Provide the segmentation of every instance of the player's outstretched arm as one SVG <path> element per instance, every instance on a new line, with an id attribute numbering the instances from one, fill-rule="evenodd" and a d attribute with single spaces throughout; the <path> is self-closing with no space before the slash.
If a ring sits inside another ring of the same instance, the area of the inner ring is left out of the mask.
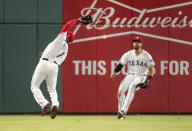
<path id="1" fill-rule="evenodd" d="M 60 33 L 65 32 L 70 30 L 72 26 L 79 23 L 80 22 L 79 19 L 75 19 L 77 20 L 72 20 L 65 24 L 62 28 L 60 32 Z"/>
<path id="2" fill-rule="evenodd" d="M 85 25 L 90 24 L 93 22 L 92 17 L 91 15 L 86 15 L 88 16 L 83 16 L 74 20 L 69 21 L 68 23 L 63 26 L 60 32 L 60 33 L 65 32 L 70 30 L 73 25 L 80 23 Z"/>

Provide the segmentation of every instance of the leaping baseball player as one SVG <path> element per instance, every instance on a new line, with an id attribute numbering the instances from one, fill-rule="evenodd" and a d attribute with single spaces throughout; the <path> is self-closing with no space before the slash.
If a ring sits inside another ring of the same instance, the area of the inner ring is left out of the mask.
<path id="1" fill-rule="evenodd" d="M 134 97 L 135 91 L 141 88 L 145 89 L 149 87 L 149 80 L 151 80 L 155 73 L 155 69 L 154 65 L 155 65 L 151 56 L 149 53 L 141 48 L 143 43 L 143 41 L 141 37 L 138 36 L 133 39 L 133 47 L 134 49 L 124 53 L 120 60 L 118 65 L 116 66 L 114 70 L 111 74 L 111 78 L 114 79 L 117 73 L 121 70 L 124 65 L 127 65 L 128 69 L 127 75 L 125 77 L 122 81 L 119 87 L 118 92 L 118 119 L 124 119 L 127 112 Z M 128 91 L 127 95 L 125 96 L 126 91 Z"/>
<path id="2" fill-rule="evenodd" d="M 56 90 L 57 77 L 58 73 L 58 65 L 62 64 L 62 63 L 65 59 L 67 55 L 68 49 L 68 44 L 74 41 L 74 37 L 73 33 L 68 30 L 74 25 L 79 23 L 84 24 L 88 24 L 92 23 L 92 17 L 89 15 L 85 16 L 82 16 L 82 17 L 75 20 L 70 21 L 62 27 L 62 29 L 56 38 L 46 47 L 34 72 L 31 83 L 31 90 L 37 103 L 42 107 L 41 115 L 44 116 L 46 113 L 48 108 L 51 106 L 51 117 L 53 120 L 56 116 L 58 109 L 59 105 L 58 98 Z M 52 107 L 48 100 L 46 100 L 42 93 L 40 89 L 40 86 L 43 80 L 46 80 L 47 86 L 48 91 L 51 99 L 52 105 Z"/>

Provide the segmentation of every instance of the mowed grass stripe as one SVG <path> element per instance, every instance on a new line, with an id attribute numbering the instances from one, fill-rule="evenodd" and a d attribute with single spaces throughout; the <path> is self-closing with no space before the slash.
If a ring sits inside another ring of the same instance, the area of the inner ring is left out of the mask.
<path id="1" fill-rule="evenodd" d="M 123 120 L 117 120 L 116 116 L 114 115 L 59 115 L 54 119 L 52 120 L 49 115 L 47 115 L 43 117 L 39 115 L 0 115 L 0 131 L 192 131 L 192 115 L 129 115 Z"/>

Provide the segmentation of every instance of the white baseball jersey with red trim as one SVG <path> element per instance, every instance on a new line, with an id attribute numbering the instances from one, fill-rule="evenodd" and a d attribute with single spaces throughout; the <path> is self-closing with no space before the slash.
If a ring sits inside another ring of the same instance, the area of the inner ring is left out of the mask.
<path id="1" fill-rule="evenodd" d="M 41 59 L 44 58 L 48 59 L 50 62 L 54 62 L 54 61 L 59 65 L 64 61 L 67 55 L 68 49 L 68 44 L 66 42 L 66 34 L 68 33 L 64 32 L 59 34 L 58 35 L 53 42 L 50 43 L 45 49 L 42 55 Z"/>
<path id="2" fill-rule="evenodd" d="M 135 91 L 139 89 L 139 88 L 135 87 L 138 85 L 136 84 L 142 83 L 146 80 L 146 76 L 148 72 L 149 67 L 154 66 L 154 63 L 151 56 L 147 51 L 143 50 L 142 51 L 138 56 L 135 54 L 135 50 L 131 50 L 125 53 L 124 53 L 120 60 L 120 63 L 123 65 L 127 65 L 128 69 L 128 73 L 122 81 L 119 87 L 119 93 L 118 106 L 118 110 L 126 113 L 127 112 L 134 97 Z M 125 98 L 125 95 L 126 91 L 128 91 L 128 92 Z"/>
<path id="3" fill-rule="evenodd" d="M 128 70 L 128 74 L 132 74 L 131 73 L 138 75 L 147 75 L 148 69 L 150 66 L 154 66 L 154 64 L 153 60 L 151 56 L 147 51 L 143 50 L 142 50 L 141 54 L 138 55 L 138 57 L 135 53 L 135 50 L 131 50 L 127 52 L 123 54 L 123 55 L 120 60 L 120 62 L 122 65 L 126 65 L 127 63 Z"/>
<path id="4" fill-rule="evenodd" d="M 67 32 L 71 27 L 79 22 L 78 20 L 72 20 L 63 26 L 60 32 L 56 38 L 50 43 L 48 45 L 45 49 L 41 57 L 41 59 L 36 67 L 36 68 L 33 75 L 31 83 L 31 90 L 37 103 L 43 108 L 49 103 L 50 103 L 44 96 L 40 89 L 40 86 L 44 79 L 45 81 L 46 79 L 47 87 L 51 100 L 52 104 L 52 107 L 55 106 L 58 108 L 59 104 L 58 98 L 56 90 L 56 86 L 58 73 L 58 65 L 62 64 L 62 63 L 65 59 L 67 55 L 68 49 L 68 45 L 66 41 L 67 33 Z"/>

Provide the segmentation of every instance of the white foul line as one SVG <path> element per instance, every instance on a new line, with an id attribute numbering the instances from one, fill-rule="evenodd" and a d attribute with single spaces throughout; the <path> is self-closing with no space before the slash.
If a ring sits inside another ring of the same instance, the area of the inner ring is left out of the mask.
<path id="1" fill-rule="evenodd" d="M 166 37 L 162 36 L 159 36 L 151 34 L 141 32 L 133 31 L 129 31 L 127 32 L 123 32 L 114 34 L 104 35 L 97 36 L 85 38 L 75 40 L 73 43 L 82 42 L 93 40 L 101 39 L 105 39 L 113 37 L 121 36 L 131 34 L 135 34 L 149 37 L 158 39 L 171 41 L 173 42 L 182 43 L 188 45 L 192 45 L 192 42 L 181 40 L 173 38 Z"/>

